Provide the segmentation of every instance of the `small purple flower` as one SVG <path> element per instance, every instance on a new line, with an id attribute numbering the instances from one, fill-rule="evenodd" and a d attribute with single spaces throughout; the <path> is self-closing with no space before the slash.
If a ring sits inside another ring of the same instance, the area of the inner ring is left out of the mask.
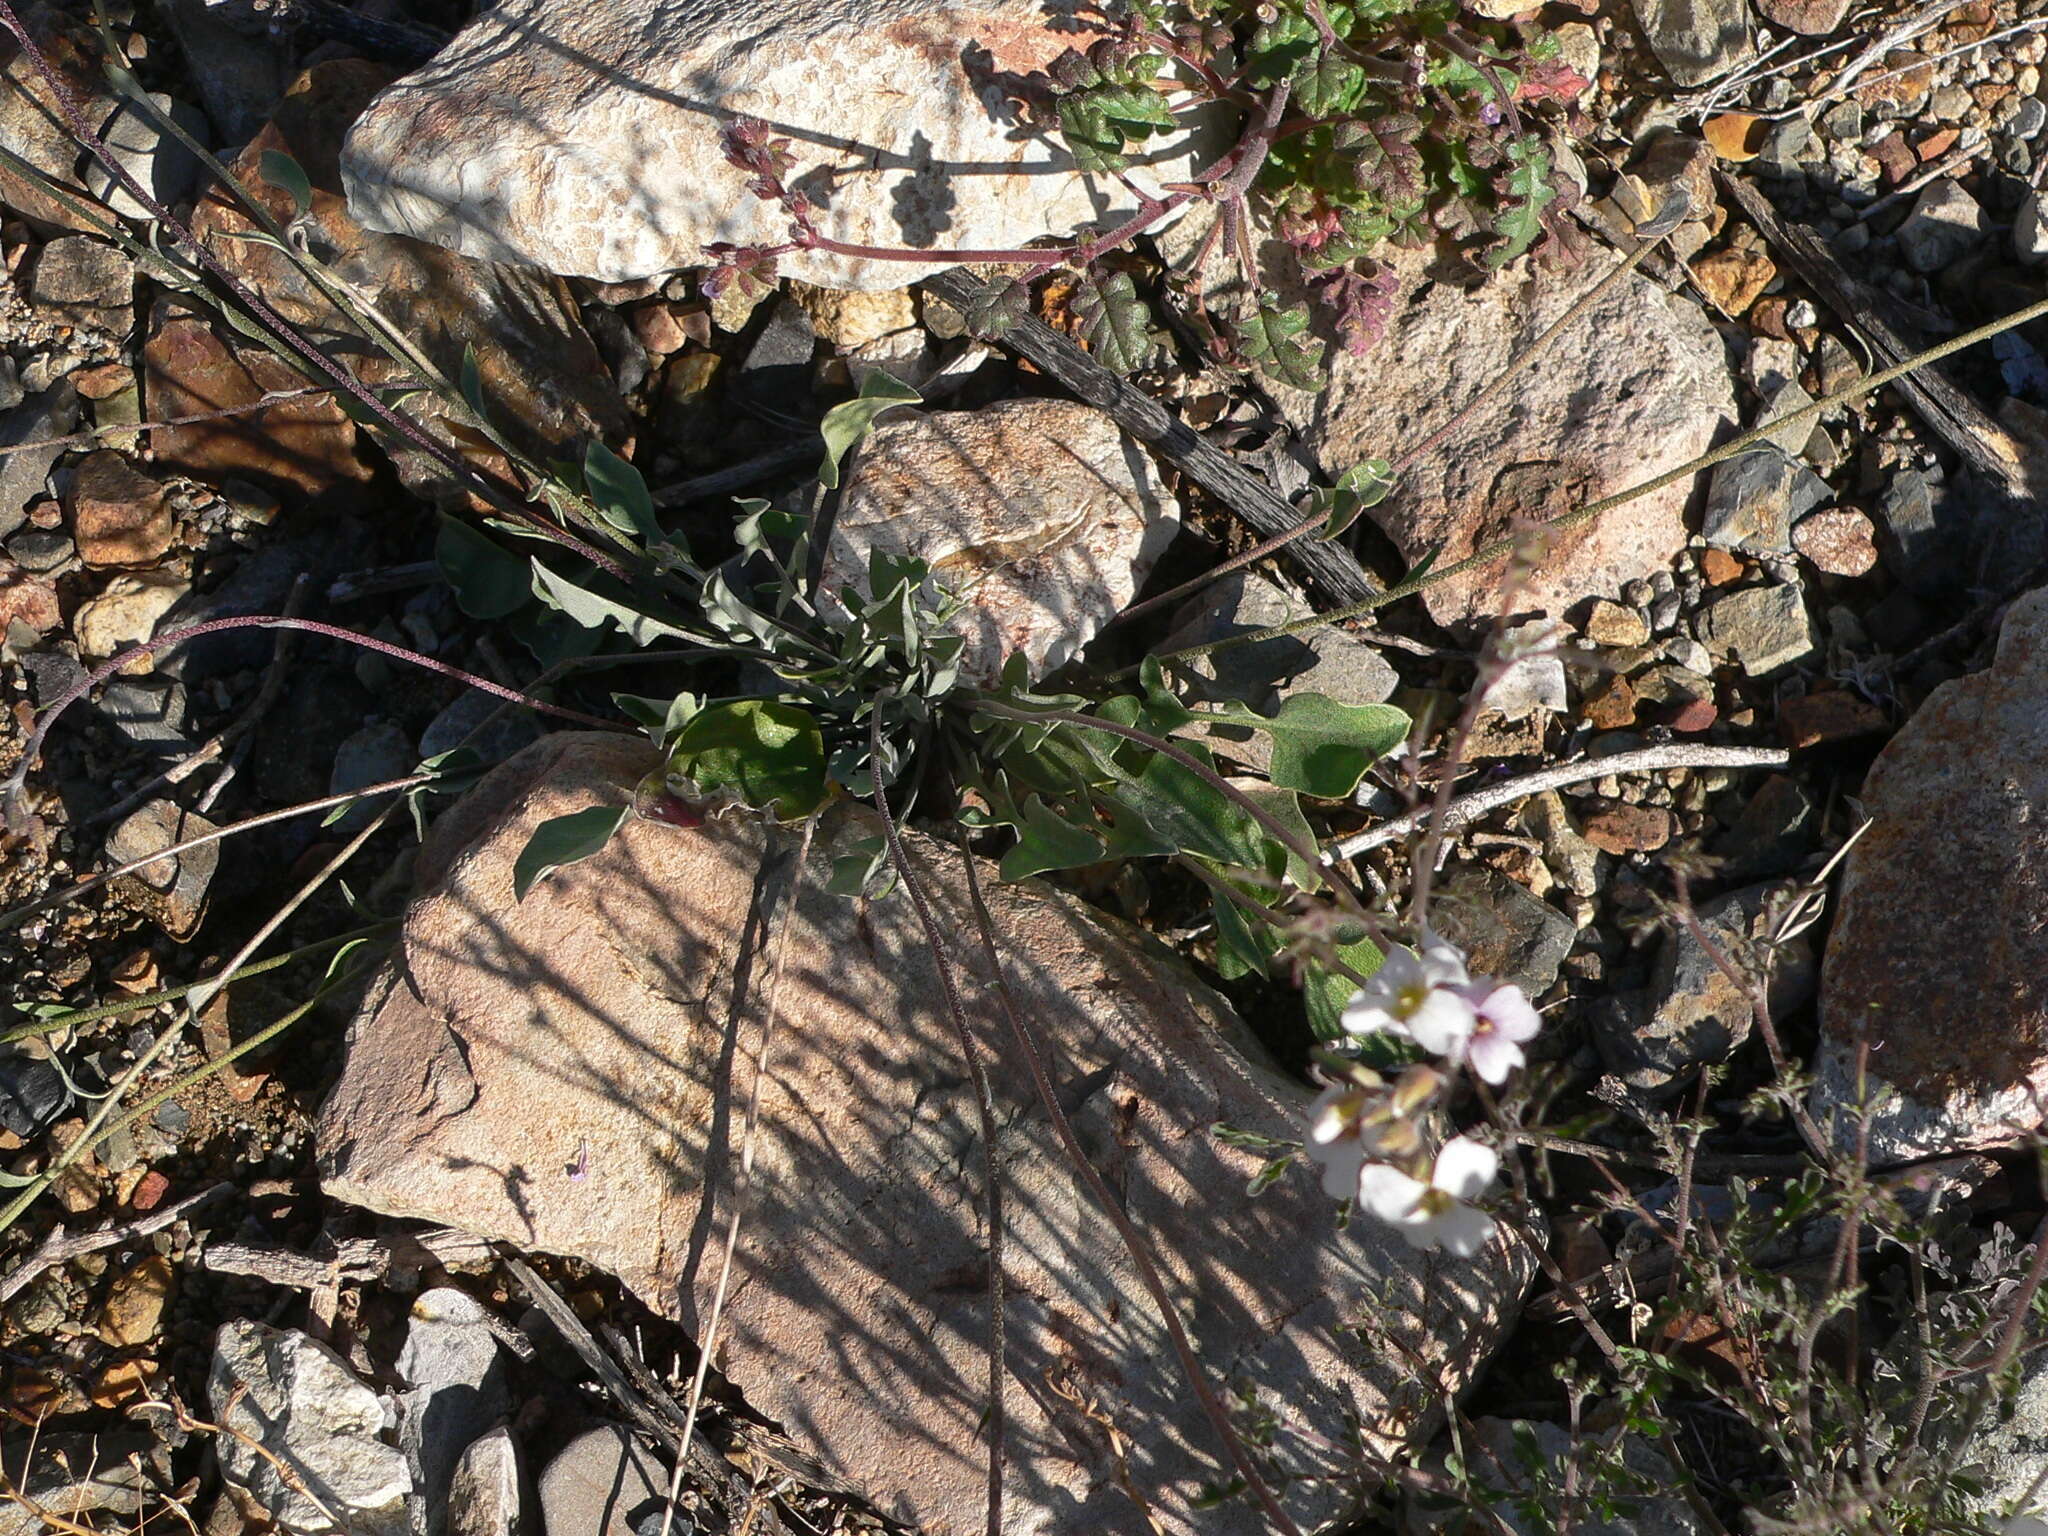
<path id="1" fill-rule="evenodd" d="M 1488 101 L 1481 108 L 1479 116 L 1482 123 L 1488 126 L 1498 125 L 1502 119 L 1502 110 L 1495 101 Z"/>
<path id="2" fill-rule="evenodd" d="M 1518 986 L 1496 983 L 1484 978 L 1465 989 L 1463 995 L 1473 1008 L 1476 1023 L 1464 1047 L 1463 1058 L 1483 1081 L 1496 1086 L 1505 1082 L 1510 1072 L 1527 1061 L 1521 1045 L 1535 1038 L 1541 1029 L 1541 1017 Z"/>

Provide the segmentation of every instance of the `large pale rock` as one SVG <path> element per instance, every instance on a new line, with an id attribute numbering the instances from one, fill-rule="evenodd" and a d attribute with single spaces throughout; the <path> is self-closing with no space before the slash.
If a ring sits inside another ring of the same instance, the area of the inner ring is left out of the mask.
<path id="1" fill-rule="evenodd" d="M 976 412 L 905 414 L 878 426 L 864 443 L 847 480 L 824 562 L 820 590 L 828 602 L 849 585 L 865 592 L 869 557 L 874 550 L 926 559 L 940 582 L 968 603 L 955 625 L 967 636 L 960 672 L 970 683 L 993 680 L 1009 652 L 1022 652 L 1035 676 L 1064 664 L 1129 601 L 1179 527 L 1178 510 L 1143 448 L 1094 407 L 1046 399 L 999 402 Z"/>
<path id="2" fill-rule="evenodd" d="M 1137 207 L 1117 178 L 1083 176 L 1044 133 L 1024 130 L 997 74 L 1031 72 L 1096 35 L 1075 0 L 791 0 L 765 9 L 741 0 L 510 0 L 485 12 L 431 62 L 384 93 L 351 132 L 342 166 L 352 210 L 369 227 L 435 241 L 474 257 L 531 262 L 551 271 L 619 282 L 704 263 L 707 243 L 772 244 L 787 240 L 788 214 L 748 193 L 748 176 L 724 160 L 719 129 L 736 114 L 761 118 L 793 142 L 792 182 L 818 205 L 821 231 L 843 242 L 898 248 L 1008 248 Z M 926 264 L 796 252 L 782 263 L 786 274 L 829 287 L 887 290 L 955 263 L 941 256 Z M 1157 186 L 1190 175 L 1195 145 L 1173 136 L 1140 159 L 1132 180 Z"/>
<path id="3" fill-rule="evenodd" d="M 2040 1126 L 2048 1099 L 2048 588 L 2015 602 L 2005 619 L 1992 669 L 1940 685 L 1881 753 L 1864 782 L 1862 801 L 1873 822 L 1848 858 L 1823 975 L 1822 1027 L 1814 1110 L 1840 1116 L 1839 1135 L 1853 1134 L 1848 1112 L 1855 1102 L 1856 1029 L 1867 1031 L 1872 1089 L 1871 1156 L 1878 1162 L 2000 1145 Z"/>
<path id="4" fill-rule="evenodd" d="M 423 885 L 392 967 L 374 982 L 351 1031 L 348 1066 L 319 1118 L 319 1154 L 329 1194 L 391 1215 L 428 1219 L 598 1264 L 693 1328 L 710 1302 L 762 1006 L 767 937 L 787 920 L 790 842 L 745 819 L 689 830 L 631 820 L 600 855 L 561 870 L 514 904 L 512 866 L 539 821 L 597 803 L 622 804 L 654 758 L 632 739 L 551 735 L 502 766 L 437 826 L 418 860 Z M 826 823 L 797 897 L 781 1014 L 718 1364 L 756 1409 L 805 1438 L 829 1469 L 929 1536 L 959 1536 L 982 1528 L 986 1252 L 976 1116 L 929 955 L 902 895 L 859 904 L 823 893 L 817 871 L 873 818 L 844 812 Z M 985 877 L 1005 974 L 1049 1048 L 1050 1070 L 1089 1153 L 1149 1243 L 1213 1382 L 1253 1394 L 1277 1418 L 1272 1455 L 1290 1473 L 1345 1464 L 1352 1415 L 1376 1451 L 1411 1443 L 1440 1418 L 1436 1383 L 1464 1384 L 1499 1340 L 1532 1267 L 1504 1234 L 1474 1262 L 1420 1255 L 1364 1220 L 1341 1231 L 1314 1177 L 1297 1169 L 1260 1197 L 1244 1193 L 1258 1160 L 1211 1135 L 1216 1122 L 1292 1139 L 1308 1092 L 1265 1065 L 1226 1005 L 1165 950 L 1049 887 Z M 1121 1484 L 1144 1496 L 1161 1532 L 1233 1535 L 1262 1528 L 1247 1500 L 1197 1512 L 1200 1486 L 1222 1476 L 1218 1450 L 1126 1254 L 1060 1154 L 990 997 L 954 850 L 912 835 L 996 1087 L 1008 1216 L 1008 1532 L 1144 1529 Z M 1311 1478 L 1281 1485 L 1303 1528 L 1322 1526 L 1348 1507 L 1343 1486 Z M 1417 1356 L 1380 1355 L 1355 1329 L 1370 1320 Z"/>
<path id="5" fill-rule="evenodd" d="M 513 446 L 538 459 L 581 458 L 583 445 L 594 435 L 616 440 L 626 432 L 623 405 L 563 281 L 530 270 L 469 259 L 429 244 L 368 230 L 351 217 L 340 194 L 339 156 L 343 133 L 391 71 L 363 60 L 330 60 L 308 69 L 291 85 L 267 124 L 230 167 L 276 221 L 299 229 L 360 304 L 370 303 L 450 380 L 461 378 L 466 353 L 473 353 L 487 414 Z M 414 371 L 391 360 L 280 251 L 243 238 L 257 226 L 218 188 L 200 200 L 193 226 L 215 255 L 289 320 L 331 348 L 348 353 L 357 376 L 377 388 L 410 380 Z M 428 392 L 409 394 L 402 407 L 434 435 L 486 472 L 513 479 L 503 456 L 467 424 L 467 410 L 445 408 Z M 312 188 L 310 209 L 301 216 L 290 193 L 264 177 L 265 154 L 288 153 L 305 170 Z M 444 493 L 447 472 L 423 452 L 393 445 L 398 471 L 416 491 Z M 288 466 L 278 465 L 272 479 L 293 479 Z"/>
<path id="6" fill-rule="evenodd" d="M 1722 342 L 1699 310 L 1637 275 L 1625 280 L 1592 306 L 1557 348 L 1405 475 L 1397 492 L 1370 513 L 1411 561 L 1440 548 L 1439 564 L 1446 567 L 1525 520 L 1545 519 L 1650 479 L 1703 453 L 1736 412 Z M 1609 263 L 1590 259 L 1574 272 L 1552 273 L 1515 263 L 1473 294 L 1441 282 L 1413 289 L 1378 344 L 1362 359 L 1337 350 L 1328 387 L 1319 395 L 1285 392 L 1282 405 L 1330 476 L 1372 457 L 1392 457 L 1435 431 L 1603 276 Z M 1693 482 L 1682 481 L 1551 538 L 1548 553 L 1513 607 L 1557 617 L 1587 596 L 1614 597 L 1624 583 L 1666 566 L 1686 542 L 1685 513 Z M 1488 622 L 1501 612 L 1501 561 L 1425 588 L 1424 600 L 1439 623 Z"/>
<path id="7" fill-rule="evenodd" d="M 220 1437 L 219 1454 L 223 1477 L 248 1491 L 284 1532 L 314 1536 L 342 1527 L 361 1536 L 405 1536 L 409 1529 L 404 1502 L 411 1486 L 404 1455 L 379 1437 L 385 1416 L 376 1392 L 359 1380 L 331 1348 L 299 1332 L 238 1318 L 220 1328 L 208 1380 L 209 1395 L 216 1418 L 237 1433 Z"/>

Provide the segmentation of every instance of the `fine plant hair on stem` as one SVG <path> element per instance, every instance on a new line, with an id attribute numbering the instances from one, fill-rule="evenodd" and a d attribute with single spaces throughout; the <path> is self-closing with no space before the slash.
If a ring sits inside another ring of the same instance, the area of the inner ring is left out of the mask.
<path id="1" fill-rule="evenodd" d="M 10 778 L 0 782 L 0 798 L 11 811 L 51 727 L 69 706 L 100 683 L 122 671 L 132 661 L 190 639 L 240 628 L 275 628 L 301 631 L 350 643 L 440 674 L 509 702 L 521 704 L 535 711 L 608 731 L 626 730 L 618 721 L 547 703 L 533 696 L 408 649 L 334 625 L 279 615 L 253 615 L 212 620 L 168 632 L 120 653 L 76 681 L 42 712 L 25 745 L 19 765 Z"/>
<path id="2" fill-rule="evenodd" d="M 967 1020 L 950 959 L 925 892 L 904 847 L 880 771 L 874 773 L 873 801 L 882 820 L 889 859 L 912 905 L 935 964 L 948 1017 L 973 1085 L 982 1136 L 989 1252 L 988 1435 L 987 1536 L 1001 1536 L 1004 1462 L 1006 1449 L 1003 1209 L 992 1090 Z M 883 698 L 877 698 L 869 720 L 871 761 L 878 765 L 885 761 L 882 732 Z"/>
<path id="3" fill-rule="evenodd" d="M 1636 249 L 1577 300 L 1551 325 L 1440 426 L 1393 461 L 1389 470 L 1397 476 L 1443 443 L 1497 397 L 1517 377 L 1541 358 L 1586 312 L 1626 276 L 1636 270 L 1664 236 L 1638 242 Z M 1173 588 L 1132 605 L 1113 617 L 1111 624 L 1121 624 L 1201 590 L 1226 575 L 1273 554 L 1326 522 L 1326 517 L 1318 513 L 1229 558 L 1208 571 Z"/>
<path id="4" fill-rule="evenodd" d="M 617 559 L 518 502 L 487 481 L 458 455 L 384 401 L 275 312 L 269 303 L 234 276 L 189 228 L 158 201 L 111 151 L 86 119 L 66 80 L 55 70 L 9 0 L 0 0 L 0 25 L 12 34 L 50 91 L 69 131 L 100 163 L 118 185 L 156 220 L 284 346 L 314 373 L 326 376 L 389 430 L 437 462 L 500 514 L 528 525 L 620 579 L 630 574 Z"/>
<path id="5" fill-rule="evenodd" d="M 34 1023 L 0 1031 L 0 1046 L 154 1008 L 179 999 L 207 983 L 196 980 L 112 1003 L 98 1005 L 40 1019 Z M 227 985 L 282 968 L 295 962 L 396 930 L 396 923 L 374 923 L 257 961 L 253 961 L 220 979 Z"/>
<path id="6" fill-rule="evenodd" d="M 763 1089 L 769 1072 L 790 938 L 799 921 L 798 906 L 812 843 L 823 806 L 804 819 L 781 929 L 777 932 L 764 1001 L 764 1015 L 744 1112 L 739 1163 L 711 1304 L 701 1338 L 697 1339 L 698 1356 L 684 1410 L 681 1445 L 668 1486 L 658 1536 L 669 1536 L 702 1400 L 715 1351 L 754 1166 Z"/>
<path id="7" fill-rule="evenodd" d="M 1067 1158 L 1115 1230 L 1158 1310 L 1184 1377 L 1214 1429 L 1233 1468 L 1255 1494 L 1273 1527 L 1284 1536 L 1303 1536 L 1252 1461 L 1194 1353 L 1174 1303 L 1134 1223 L 1087 1156 L 1061 1104 L 1047 1068 L 1044 1050 L 1014 1005 L 972 853 L 962 843 L 960 847 L 971 904 L 994 991 L 1013 1038 L 1025 1062 L 1040 1106 L 1048 1116 Z"/>
<path id="8" fill-rule="evenodd" d="M 1818 419 L 1822 413 L 1861 398 L 1899 378 L 2048 314 L 2048 299 L 2043 299 L 1921 352 L 1893 366 L 1857 380 L 1835 392 L 1741 434 L 1723 446 L 1642 483 L 1535 525 L 1537 531 L 1558 532 L 1581 526 L 1618 507 L 1693 476 L 1758 446 L 1789 426 Z M 1491 542 L 1455 562 L 1436 567 L 1380 593 L 1324 613 L 1190 647 L 1154 653 L 1160 662 L 1178 661 L 1301 634 L 1365 615 L 1457 575 L 1482 567 L 1513 553 L 1520 535 L 1510 535 Z"/>

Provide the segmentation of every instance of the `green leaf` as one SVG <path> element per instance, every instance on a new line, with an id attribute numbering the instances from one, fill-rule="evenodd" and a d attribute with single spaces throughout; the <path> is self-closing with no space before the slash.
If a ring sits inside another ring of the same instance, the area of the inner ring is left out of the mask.
<path id="1" fill-rule="evenodd" d="M 1088 93 L 1089 100 L 1108 118 L 1116 122 L 1151 127 L 1167 128 L 1173 126 L 1174 118 L 1166 99 L 1156 90 L 1141 84 L 1126 85 L 1107 85 L 1095 88 Z"/>
<path id="2" fill-rule="evenodd" d="M 1317 117 L 1335 117 L 1352 112 L 1364 97 L 1368 85 L 1364 69 L 1336 51 L 1319 46 L 1293 75 L 1294 100 L 1305 112 Z"/>
<path id="3" fill-rule="evenodd" d="M 259 164 L 262 179 L 287 193 L 293 198 L 297 216 L 303 216 L 312 206 L 312 187 L 306 172 L 291 155 L 275 150 L 266 150 L 261 153 Z"/>
<path id="4" fill-rule="evenodd" d="M 1271 929 L 1262 924 L 1255 925 L 1236 903 L 1220 893 L 1211 896 L 1217 939 L 1216 970 L 1227 980 L 1250 975 L 1264 976 L 1277 946 Z"/>
<path id="5" fill-rule="evenodd" d="M 1316 1040 L 1330 1041 L 1346 1037 L 1341 1021 L 1342 1011 L 1357 988 L 1357 983 L 1342 971 L 1311 961 L 1305 968 L 1303 983 L 1303 1002 L 1310 1029 Z M 1384 958 L 1380 950 L 1368 940 L 1337 947 L 1337 956 L 1346 965 L 1368 978 L 1378 969 Z M 1391 1065 L 1391 1060 L 1373 1061 L 1369 1059 L 1369 1065 Z M 1374 1041 L 1362 1042 L 1369 1053 L 1373 1048 Z"/>
<path id="6" fill-rule="evenodd" d="M 637 468 L 594 438 L 588 447 L 584 462 L 584 481 L 594 504 L 609 523 L 623 533 L 637 534 L 648 546 L 661 542 L 663 535 L 647 485 Z"/>
<path id="7" fill-rule="evenodd" d="M 1493 229 L 1502 242 L 1486 253 L 1484 264 L 1495 270 L 1527 251 L 1543 233 L 1542 212 L 1558 194 L 1550 182 L 1551 154 L 1539 137 L 1524 134 L 1506 147 L 1511 166 L 1497 181 L 1502 199 L 1493 220 Z"/>
<path id="8" fill-rule="evenodd" d="M 731 788 L 745 804 L 785 820 L 801 818 L 823 803 L 829 792 L 823 735 L 814 717 L 805 709 L 771 700 L 745 699 L 711 705 L 692 716 L 677 737 L 667 766 L 671 775 L 689 779 L 705 792 Z"/>
<path id="9" fill-rule="evenodd" d="M 819 483 L 828 489 L 837 488 L 840 483 L 840 465 L 846 454 L 870 431 L 876 418 L 890 407 L 918 402 L 922 398 L 916 390 L 879 369 L 866 375 L 857 398 L 835 406 L 827 412 L 819 428 L 825 444 L 825 454 L 818 473 Z"/>
<path id="10" fill-rule="evenodd" d="M 445 513 L 441 514 L 435 549 L 436 562 L 451 588 L 462 611 L 474 619 L 489 620 L 504 618 L 529 602 L 533 596 L 528 562 L 504 550 L 473 526 Z"/>
<path id="11" fill-rule="evenodd" d="M 1118 271 L 1097 282 L 1084 274 L 1071 304 L 1082 325 L 1082 334 L 1093 354 L 1103 366 L 1117 373 L 1130 373 L 1149 365 L 1159 349 L 1150 311 L 1138 294 L 1130 273 Z"/>
<path id="12" fill-rule="evenodd" d="M 1372 458 L 1352 467 L 1339 476 L 1331 489 L 1318 488 L 1313 499 L 1314 508 L 1328 517 L 1320 538 L 1334 538 L 1345 532 L 1363 511 L 1384 501 L 1396 483 L 1391 464 L 1383 458 Z"/>
<path id="13" fill-rule="evenodd" d="M 1245 56 L 1247 82 L 1257 87 L 1272 86 L 1292 77 L 1306 65 L 1321 46 L 1316 27 L 1303 11 L 1291 7 L 1283 10 L 1255 30 Z"/>
<path id="14" fill-rule="evenodd" d="M 1181 764 L 1155 754 L 1135 776 L 1110 763 L 1110 769 L 1117 779 L 1114 802 L 1141 817 L 1152 832 L 1178 852 L 1190 854 L 1227 867 L 1275 873 L 1284 866 L 1272 838 L 1242 806 Z"/>
<path id="15" fill-rule="evenodd" d="M 1264 716 L 1235 701 L 1227 701 L 1204 713 L 1228 724 L 1260 730 L 1272 737 L 1273 747 L 1269 776 L 1275 785 L 1329 801 L 1348 798 L 1372 763 L 1402 746 L 1413 724 L 1406 712 L 1387 704 L 1347 705 L 1315 692 L 1287 696 L 1273 716 Z"/>
<path id="16" fill-rule="evenodd" d="M 560 867 L 586 859 L 602 850 L 627 816 L 629 807 L 596 806 L 550 819 L 537 826 L 515 862 L 513 874 L 515 900 L 522 902 L 535 884 Z"/>
<path id="17" fill-rule="evenodd" d="M 1010 882 L 1048 871 L 1079 867 L 1099 862 L 1105 857 L 1105 843 L 1097 833 L 1068 821 L 1035 794 L 1023 804 L 1019 842 L 1004 854 L 1000 864 L 1000 877 Z"/>
<path id="18" fill-rule="evenodd" d="M 976 339 L 993 340 L 1005 334 L 1029 314 L 1029 289 L 1014 279 L 985 284 L 962 312 L 967 329 Z"/>
<path id="19" fill-rule="evenodd" d="M 475 349 L 473 344 L 465 344 L 460 368 L 459 385 L 463 398 L 480 421 L 487 419 L 480 367 Z"/>
<path id="20" fill-rule="evenodd" d="M 1262 364 L 1264 370 L 1281 381 L 1306 391 L 1318 388 L 1323 380 L 1319 369 L 1324 344 L 1318 337 L 1303 338 L 1311 319 L 1305 306 L 1283 307 L 1276 294 L 1262 295 L 1258 309 L 1239 323 L 1239 347 L 1246 359 Z"/>
<path id="21" fill-rule="evenodd" d="M 1060 99 L 1057 106 L 1061 136 L 1078 169 L 1085 173 L 1100 174 L 1122 170 L 1127 162 L 1123 152 L 1126 138 L 1122 126 L 1113 123 L 1098 105 L 1087 95 L 1070 95 Z"/>
<path id="22" fill-rule="evenodd" d="M 531 563 L 535 594 L 585 628 L 600 629 L 608 623 L 615 623 L 622 633 L 637 644 L 646 646 L 661 638 L 694 638 L 686 632 L 668 625 L 624 604 L 585 589 L 552 572 L 535 557 Z"/>
<path id="23" fill-rule="evenodd" d="M 889 865 L 886 837 L 878 835 L 848 843 L 849 851 L 834 857 L 826 888 L 829 893 L 852 898 L 885 896 L 894 884 L 894 871 Z"/>

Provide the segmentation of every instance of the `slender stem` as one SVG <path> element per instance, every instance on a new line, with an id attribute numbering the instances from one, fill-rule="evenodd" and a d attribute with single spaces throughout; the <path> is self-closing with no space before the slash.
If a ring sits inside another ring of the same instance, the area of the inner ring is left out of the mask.
<path id="1" fill-rule="evenodd" d="M 213 1074 L 295 1021 L 341 983 L 335 981 L 284 1020 L 215 1059 L 197 1073 L 171 1085 L 139 1105 L 117 1125 L 111 1125 L 124 1093 L 176 1042 L 227 984 L 227 976 L 242 966 L 295 911 L 379 831 L 397 808 L 395 801 L 380 812 L 256 929 L 218 974 L 192 989 L 185 998 L 184 1015 L 167 1026 L 115 1083 L 79 1135 L 57 1154 L 40 1174 L 0 1211 L 0 1233 L 4 1233 L 59 1177 L 107 1137 L 194 1082 Z"/>
<path id="2" fill-rule="evenodd" d="M 1002 1536 L 1003 1470 L 1006 1449 L 1004 1267 L 1004 1236 L 1000 1170 L 992 1090 L 968 1023 L 950 960 L 928 898 L 904 846 L 879 773 L 874 773 L 873 801 L 881 818 L 890 860 L 910 901 L 934 961 L 949 1019 L 974 1089 L 982 1139 L 989 1249 L 988 1433 L 987 1536 Z M 870 715 L 870 760 L 878 766 L 885 760 L 882 733 L 883 699 L 878 697 Z"/>
<path id="3" fill-rule="evenodd" d="M 967 885 L 985 958 L 1004 1017 L 1028 1069 L 1039 1104 L 1048 1117 L 1068 1159 L 1115 1230 L 1157 1308 L 1184 1377 L 1209 1420 L 1233 1467 L 1259 1500 L 1273 1526 L 1285 1536 L 1302 1536 L 1300 1531 L 1258 1471 L 1196 1357 L 1173 1300 L 1137 1228 L 1082 1147 L 1056 1091 L 1045 1061 L 1047 1052 L 1015 1006 L 972 854 L 962 845 L 960 850 L 966 869 Z"/>
<path id="4" fill-rule="evenodd" d="M 236 629 L 256 627 L 298 630 L 351 643 L 459 681 L 473 688 L 548 715 L 607 730 L 624 729 L 619 722 L 544 702 L 523 692 L 380 639 L 326 623 L 278 615 L 254 615 L 213 620 L 177 629 L 134 646 L 105 662 L 73 684 L 41 714 L 24 747 L 18 768 L 10 778 L 0 782 L 0 795 L 11 808 L 52 726 L 66 709 L 95 686 L 124 669 L 132 661 L 193 638 Z"/>
<path id="5" fill-rule="evenodd" d="M 1585 524 L 1616 508 L 1691 477 L 1754 448 L 1793 425 L 1817 419 L 1823 413 L 1867 395 L 1908 374 L 2048 314 L 2048 298 L 2026 306 L 1850 384 L 1821 399 L 1762 424 L 1721 447 L 1630 488 L 1534 525 L 1538 531 L 1560 532 Z M 1355 618 L 1511 554 L 1525 535 L 1520 533 L 1491 541 L 1469 555 L 1378 593 L 1322 614 L 1178 650 L 1155 653 L 1158 661 L 1180 660 L 1299 634 Z"/>
<path id="6" fill-rule="evenodd" d="M 0 0 L 0 24 L 15 37 L 50 91 L 71 134 L 94 155 L 116 183 L 240 301 L 279 342 L 316 373 L 324 375 L 391 431 L 436 461 L 501 514 L 523 522 L 619 578 L 628 579 L 628 570 L 610 555 L 501 492 L 460 457 L 409 418 L 391 408 L 353 374 L 305 338 L 220 261 L 192 230 L 159 202 L 111 152 L 86 119 L 67 82 L 57 72 L 9 0 Z"/>
<path id="7" fill-rule="evenodd" d="M 680 1450 L 671 1475 L 658 1536 L 669 1536 L 706 1383 L 715 1353 L 744 1211 L 751 1189 L 763 1088 L 768 1077 L 790 937 L 798 922 L 798 904 L 813 837 L 824 806 L 805 818 L 781 928 L 776 937 L 765 998 L 764 1017 L 744 1114 L 739 1165 L 711 1305 L 698 1345 L 698 1360 L 692 1378 L 683 1419 Z"/>
<path id="8" fill-rule="evenodd" d="M 0 933 L 8 930 L 40 912 L 69 901 L 115 879 L 195 848 L 264 826 L 315 812 L 425 785 L 441 777 L 438 772 L 425 772 L 261 813 L 191 837 L 159 851 L 87 877 L 66 888 L 0 914 Z"/>
<path id="9" fill-rule="evenodd" d="M 0 1044 L 6 1044 L 153 1008 L 177 1000 L 207 983 L 203 981 L 194 981 L 112 1003 L 53 1016 L 0 1033 Z M 396 925 L 388 922 L 368 925 L 251 963 L 220 979 L 224 986 L 275 970 L 307 958 L 391 931 Z"/>

